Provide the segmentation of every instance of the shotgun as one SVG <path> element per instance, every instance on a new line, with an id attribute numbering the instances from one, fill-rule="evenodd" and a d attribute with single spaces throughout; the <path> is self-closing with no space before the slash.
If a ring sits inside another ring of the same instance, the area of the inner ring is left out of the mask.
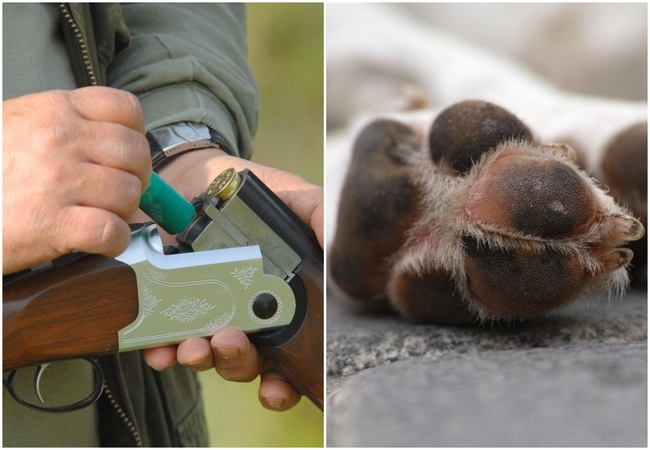
<path id="1" fill-rule="evenodd" d="M 163 246 L 155 224 L 132 225 L 131 241 L 127 250 L 116 258 L 74 253 L 57 259 L 44 267 L 11 276 L 3 282 L 3 372 L 30 365 L 45 367 L 47 363 L 59 360 L 86 358 L 94 367 L 97 378 L 102 378 L 101 370 L 92 357 L 177 343 L 190 337 L 212 335 L 225 326 L 236 327 L 246 332 L 262 354 L 273 363 L 293 387 L 323 410 L 323 253 L 312 230 L 251 172 L 228 169 L 218 176 L 204 193 L 189 203 L 154 172 L 150 186 L 141 198 L 140 207 L 163 229 L 176 237 L 177 245 Z M 101 387 L 96 385 L 92 395 L 73 407 L 86 407 L 101 395 Z M 42 403 L 38 386 L 41 370 L 36 370 L 35 389 Z M 13 397 L 11 376 L 3 382 Z M 27 404 L 40 410 L 57 411 L 46 407 Z"/>

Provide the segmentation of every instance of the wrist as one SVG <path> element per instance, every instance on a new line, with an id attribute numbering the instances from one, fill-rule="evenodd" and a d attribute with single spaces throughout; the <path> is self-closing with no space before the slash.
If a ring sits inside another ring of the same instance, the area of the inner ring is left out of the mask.
<path id="1" fill-rule="evenodd" d="M 238 171 L 243 170 L 248 162 L 238 157 L 232 156 L 220 149 L 202 149 L 182 155 L 165 165 L 158 173 L 188 200 L 204 192 L 216 176 L 224 170 L 233 167 Z"/>
<path id="2" fill-rule="evenodd" d="M 219 149 L 227 153 L 233 154 L 229 144 L 224 137 L 204 124 L 196 122 L 184 121 L 169 124 L 156 128 L 147 133 L 147 138 L 149 142 L 153 169 L 157 171 L 165 165 L 183 155 L 204 149 Z"/>

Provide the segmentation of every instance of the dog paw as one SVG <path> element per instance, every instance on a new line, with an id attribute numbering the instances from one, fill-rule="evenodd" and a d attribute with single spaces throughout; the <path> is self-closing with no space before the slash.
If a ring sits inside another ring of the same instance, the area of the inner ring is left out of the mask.
<path id="1" fill-rule="evenodd" d="M 539 145 L 528 128 L 509 112 L 487 102 L 467 101 L 452 106 L 438 115 L 429 133 L 428 147 L 417 143 L 416 134 L 403 125 L 385 121 L 373 123 L 357 139 L 354 159 L 343 193 L 336 238 L 330 260 L 334 281 L 353 298 L 387 297 L 396 309 L 413 320 L 440 323 L 463 324 L 478 321 L 533 317 L 548 312 L 597 287 L 616 292 L 625 288 L 628 278 L 626 269 L 634 254 L 622 245 L 639 239 L 645 233 L 642 224 L 621 207 L 576 165 L 576 156 L 570 147 L 562 144 Z"/>

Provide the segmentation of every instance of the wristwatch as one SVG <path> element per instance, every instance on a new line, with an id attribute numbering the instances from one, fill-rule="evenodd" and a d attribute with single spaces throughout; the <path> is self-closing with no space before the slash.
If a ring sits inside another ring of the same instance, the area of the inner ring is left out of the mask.
<path id="1" fill-rule="evenodd" d="M 149 142 L 151 152 L 152 164 L 154 170 L 158 168 L 175 156 L 184 153 L 195 150 L 210 148 L 222 149 L 230 154 L 229 146 L 225 139 L 218 133 L 212 130 L 204 124 L 195 122 L 178 122 L 157 128 L 147 133 L 147 138 Z"/>

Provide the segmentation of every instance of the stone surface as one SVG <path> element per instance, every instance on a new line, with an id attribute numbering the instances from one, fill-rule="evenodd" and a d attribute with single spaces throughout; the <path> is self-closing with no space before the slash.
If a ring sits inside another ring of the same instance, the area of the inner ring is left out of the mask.
<path id="1" fill-rule="evenodd" d="M 393 315 L 356 314 L 328 292 L 327 349 L 328 396 L 328 446 L 645 446 L 647 442 L 647 298 L 646 292 L 633 292 L 622 299 L 609 301 L 591 298 L 575 303 L 547 319 L 502 327 L 446 327 L 412 324 Z"/>

